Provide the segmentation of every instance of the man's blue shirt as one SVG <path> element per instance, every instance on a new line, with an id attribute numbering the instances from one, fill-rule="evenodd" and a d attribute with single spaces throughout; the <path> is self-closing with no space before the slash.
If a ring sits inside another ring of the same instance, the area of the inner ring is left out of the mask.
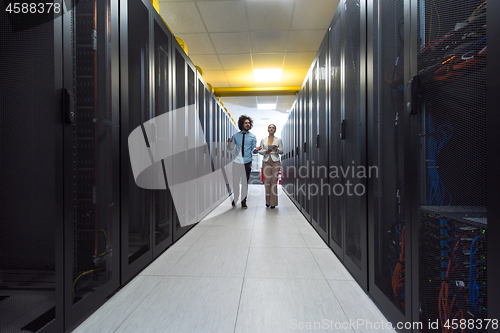
<path id="1" fill-rule="evenodd" d="M 243 150 L 244 148 L 244 156 L 242 157 L 241 149 L 242 145 L 243 138 L 243 134 L 240 130 L 240 132 L 236 133 L 232 137 L 232 141 L 233 147 L 234 149 L 236 144 L 240 148 L 235 159 L 235 162 L 240 163 L 248 163 L 252 161 L 252 157 L 253 151 L 256 148 L 257 140 L 256 136 L 249 132 L 245 133 L 245 140 Z"/>

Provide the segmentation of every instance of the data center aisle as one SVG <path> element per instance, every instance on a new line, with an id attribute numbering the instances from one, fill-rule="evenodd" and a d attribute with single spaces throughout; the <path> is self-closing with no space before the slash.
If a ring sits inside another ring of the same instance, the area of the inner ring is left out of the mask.
<path id="1" fill-rule="evenodd" d="M 300 331 L 315 332 L 396 332 L 386 327 L 387 320 L 354 280 L 286 195 L 280 189 L 279 206 L 275 209 L 266 208 L 264 204 L 264 187 L 260 185 L 250 185 L 247 211 L 239 206 L 232 208 L 229 198 L 108 301 L 74 331 L 78 333 L 89 332 L 180 332 L 184 333 L 201 332 L 271 333 Z"/>

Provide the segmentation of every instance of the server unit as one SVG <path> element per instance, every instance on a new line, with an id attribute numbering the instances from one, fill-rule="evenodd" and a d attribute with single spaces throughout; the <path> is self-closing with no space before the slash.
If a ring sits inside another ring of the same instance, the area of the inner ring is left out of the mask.
<path id="1" fill-rule="evenodd" d="M 468 324 L 488 318 L 487 243 L 488 231 L 486 201 L 486 26 L 487 3 L 479 1 L 457 1 L 452 8 L 443 2 L 433 3 L 418 1 L 417 73 L 412 79 L 414 95 L 412 100 L 411 119 L 414 131 L 413 139 L 416 165 L 414 169 L 418 178 L 418 190 L 415 194 L 416 202 L 415 216 L 418 220 L 419 294 L 419 320 L 425 322 L 439 318 L 438 328 L 428 328 L 425 332 L 455 331 L 453 320 Z M 464 332 L 487 332 L 486 326 L 463 325 L 459 328 Z"/>

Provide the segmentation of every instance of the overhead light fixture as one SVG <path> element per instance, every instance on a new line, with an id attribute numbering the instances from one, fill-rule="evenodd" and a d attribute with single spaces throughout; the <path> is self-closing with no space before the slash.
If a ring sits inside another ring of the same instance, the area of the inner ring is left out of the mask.
<path id="1" fill-rule="evenodd" d="M 281 77 L 282 69 L 254 69 L 254 81 L 259 82 L 265 82 L 280 81 Z"/>
<path id="2" fill-rule="evenodd" d="M 258 110 L 275 110 L 276 106 L 276 104 L 257 104 Z"/>

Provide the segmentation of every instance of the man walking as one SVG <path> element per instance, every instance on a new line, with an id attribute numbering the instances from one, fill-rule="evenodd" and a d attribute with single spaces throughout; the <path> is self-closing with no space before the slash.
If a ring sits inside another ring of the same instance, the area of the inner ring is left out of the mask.
<path id="1" fill-rule="evenodd" d="M 240 194 L 240 179 L 242 184 L 241 195 L 241 204 L 243 209 L 247 209 L 247 204 L 246 204 L 248 189 L 248 183 L 250 175 L 252 159 L 252 153 L 256 153 L 262 147 L 256 147 L 257 140 L 255 136 L 248 131 L 253 127 L 253 120 L 249 117 L 245 115 L 239 116 L 238 125 L 240 132 L 236 133 L 230 138 L 228 140 L 228 147 L 235 150 L 235 156 L 233 167 L 233 186 L 234 198 L 232 202 L 232 206 L 235 207 Z"/>

